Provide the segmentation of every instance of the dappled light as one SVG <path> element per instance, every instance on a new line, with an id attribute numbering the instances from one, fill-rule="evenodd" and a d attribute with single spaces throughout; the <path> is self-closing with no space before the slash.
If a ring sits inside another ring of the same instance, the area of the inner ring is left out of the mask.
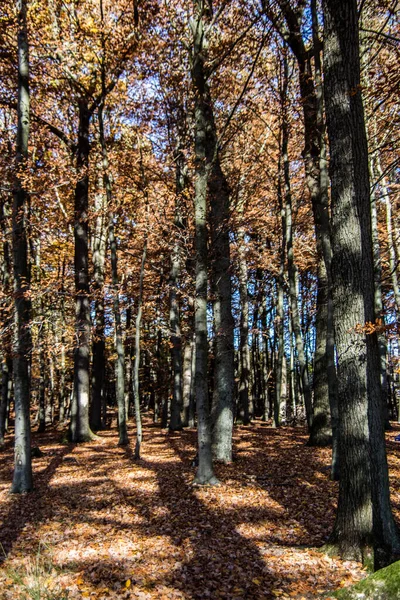
<path id="1" fill-rule="evenodd" d="M 69 593 L 68 597 L 165 599 L 225 598 L 319 598 L 323 594 L 362 578 L 365 573 L 357 563 L 344 562 L 319 551 L 333 525 L 338 484 L 329 480 L 330 449 L 306 447 L 306 433 L 298 428 L 274 429 L 258 422 L 252 426 L 237 428 L 234 433 L 234 463 L 216 467 L 221 486 L 200 488 L 192 487 L 195 470 L 191 465 L 195 450 L 195 430 L 172 434 L 147 423 L 144 430 L 146 444 L 142 459 L 134 462 L 131 447 L 117 448 L 117 435 L 107 430 L 99 440 L 80 446 L 59 444 L 60 432 L 55 430 L 34 437 L 44 455 L 34 460 L 35 490 L 31 495 L 17 498 L 16 504 L 7 492 L 12 472 L 7 466 L 12 444 L 7 447 L 1 469 L 1 539 L 5 554 L 1 570 L 2 598 L 12 599 L 22 592 L 9 572 L 24 574 L 39 551 L 53 566 L 47 584 Z M 393 499 L 396 512 L 400 515 L 400 463 L 398 446 L 390 440 L 389 447 Z M 393 441 L 397 428 L 387 435 Z"/>

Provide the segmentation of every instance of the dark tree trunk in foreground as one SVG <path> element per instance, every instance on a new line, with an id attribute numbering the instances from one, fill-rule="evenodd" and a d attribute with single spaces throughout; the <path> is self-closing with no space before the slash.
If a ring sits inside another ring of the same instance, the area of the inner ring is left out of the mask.
<path id="1" fill-rule="evenodd" d="M 195 299 L 195 347 L 196 359 L 194 390 L 196 401 L 198 424 L 198 450 L 199 464 L 194 483 L 203 484 L 212 484 L 218 482 L 213 472 L 211 438 L 210 416 L 208 394 L 208 373 L 207 369 L 208 355 L 207 330 L 207 277 L 208 273 L 207 226 L 207 202 L 208 170 L 206 164 L 208 125 L 208 111 L 209 107 L 207 101 L 209 97 L 204 64 L 204 39 L 205 35 L 203 17 L 204 6 L 202 1 L 194 0 L 195 17 L 191 24 L 193 36 L 193 49 L 191 74 L 195 97 L 195 195 L 194 199 L 195 207 L 195 242 L 196 264 Z"/>
<path id="2" fill-rule="evenodd" d="M 391 562 L 400 555 L 400 537 L 391 512 L 381 396 L 379 350 L 376 332 L 368 335 L 358 329 L 368 322 L 374 322 L 374 268 L 373 264 L 367 144 L 360 84 L 359 44 L 356 0 L 324 0 L 325 30 L 325 98 L 331 161 L 332 197 L 332 232 L 333 254 L 332 267 L 335 333 L 338 359 L 338 379 L 340 466 L 339 500 L 335 525 L 330 540 L 343 556 L 374 563 L 375 568 Z"/>
<path id="3" fill-rule="evenodd" d="M 15 493 L 30 492 L 33 486 L 30 445 L 30 388 L 29 355 L 31 348 L 30 319 L 31 315 L 31 304 L 29 296 L 30 280 L 27 251 L 26 208 L 28 197 L 21 181 L 16 177 L 12 212 L 14 273 L 15 321 L 15 337 L 13 366 L 14 382 L 15 428 L 14 473 L 11 491 Z M 17 0 L 18 26 L 18 116 L 16 169 L 23 167 L 28 157 L 28 144 L 30 119 L 29 94 L 29 58 L 26 19 L 26 4 L 24 0 Z"/>
<path id="4" fill-rule="evenodd" d="M 90 383 L 89 374 L 90 352 L 90 312 L 89 289 L 88 248 L 88 192 L 89 178 L 88 174 L 90 149 L 89 138 L 90 113 L 86 102 L 81 99 L 79 103 L 79 124 L 76 168 L 78 179 L 75 190 L 74 236 L 75 242 L 74 256 L 75 280 L 76 346 L 74 352 L 74 390 L 71 411 L 71 422 L 70 426 L 71 442 L 84 442 L 93 439 L 93 434 L 89 425 L 89 395 Z"/>

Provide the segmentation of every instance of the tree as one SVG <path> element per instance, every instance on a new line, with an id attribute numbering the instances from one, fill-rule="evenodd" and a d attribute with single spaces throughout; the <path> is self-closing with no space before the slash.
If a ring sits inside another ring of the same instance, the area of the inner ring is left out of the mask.
<path id="1" fill-rule="evenodd" d="M 373 561 L 375 568 L 391 562 L 400 552 L 400 536 L 391 513 L 381 397 L 379 348 L 376 331 L 366 334 L 364 324 L 375 322 L 374 305 L 374 267 L 373 263 L 367 142 L 361 93 L 357 4 L 356 0 L 346 0 L 340 4 L 332 0 L 324 0 L 324 48 L 326 116 L 330 150 L 330 165 L 332 192 L 332 234 L 333 250 L 332 269 L 335 337 L 338 362 L 338 396 L 339 402 L 340 478 L 338 507 L 335 525 L 329 541 L 338 547 L 341 555 L 358 559 L 366 563 Z"/>
<path id="2" fill-rule="evenodd" d="M 11 492 L 16 493 L 30 492 L 33 487 L 30 442 L 30 388 L 29 355 L 31 348 L 30 321 L 31 304 L 29 295 L 30 285 L 30 276 L 27 253 L 26 214 L 28 197 L 22 177 L 28 156 L 28 148 L 30 117 L 29 75 L 29 49 L 27 33 L 27 8 L 25 0 L 17 0 L 18 28 L 18 113 L 15 184 L 12 215 L 13 231 L 14 286 L 15 310 L 15 337 L 13 367 L 14 380 L 15 432 L 14 474 Z"/>

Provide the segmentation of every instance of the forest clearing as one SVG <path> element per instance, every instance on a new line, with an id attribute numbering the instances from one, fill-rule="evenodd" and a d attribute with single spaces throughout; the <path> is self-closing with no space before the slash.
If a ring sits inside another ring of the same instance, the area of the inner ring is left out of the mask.
<path id="1" fill-rule="evenodd" d="M 222 485 L 214 487 L 193 487 L 196 434 L 194 430 L 174 433 L 159 429 L 146 419 L 143 456 L 139 462 L 132 461 L 132 448 L 118 448 L 115 429 L 103 432 L 99 439 L 83 446 L 60 443 L 60 430 L 34 436 L 34 444 L 40 446 L 43 456 L 34 459 L 35 491 L 28 496 L 14 497 L 7 494 L 11 480 L 12 448 L 9 442 L 1 467 L 0 507 L 1 539 L 8 556 L 0 569 L 1 600 L 35 598 L 24 594 L 24 586 L 41 584 L 43 600 L 46 589 L 54 600 L 92 598 L 97 600 L 110 598 L 171 599 L 317 599 L 340 587 L 349 585 L 366 575 L 360 564 L 329 557 L 319 551 L 333 525 L 338 484 L 329 479 L 330 449 L 306 447 L 307 436 L 303 428 L 274 429 L 264 423 L 238 427 L 234 436 L 235 461 L 230 465 L 219 465 L 217 472 Z M 400 518 L 400 447 L 392 441 L 399 431 L 398 426 L 387 435 L 392 498 L 395 515 Z M 38 551 L 40 555 L 40 578 L 32 576 Z"/>

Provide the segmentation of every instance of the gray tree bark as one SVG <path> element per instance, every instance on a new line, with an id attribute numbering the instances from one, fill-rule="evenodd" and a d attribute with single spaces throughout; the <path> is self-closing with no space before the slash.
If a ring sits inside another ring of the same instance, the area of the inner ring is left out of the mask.
<path id="1" fill-rule="evenodd" d="M 212 448 L 210 416 L 208 393 L 208 374 L 207 367 L 208 353 L 207 330 L 207 287 L 208 265 L 207 232 L 207 191 L 209 172 L 207 161 L 208 114 L 209 106 L 207 102 L 209 98 L 206 75 L 204 65 L 204 54 L 207 48 L 203 21 L 205 8 L 202 0 L 194 0 L 194 7 L 195 15 L 191 23 L 193 38 L 193 46 L 191 60 L 191 74 L 193 90 L 195 95 L 194 124 L 195 146 L 195 194 L 194 198 L 195 218 L 195 241 L 196 263 L 195 292 L 195 345 L 196 361 L 194 390 L 196 401 L 198 424 L 198 451 L 199 463 L 194 482 L 198 484 L 213 484 L 218 482 L 214 474 L 212 460 Z"/>
<path id="2" fill-rule="evenodd" d="M 238 267 L 239 290 L 240 304 L 240 334 L 239 357 L 240 362 L 239 395 L 238 401 L 240 417 L 244 425 L 250 424 L 250 401 L 249 397 L 251 393 L 250 386 L 250 358 L 249 335 L 249 310 L 248 287 L 248 273 L 247 269 L 245 231 L 243 225 L 239 225 L 237 233 Z M 239 218 L 242 219 L 244 211 L 243 201 L 240 201 L 237 209 Z"/>
<path id="3" fill-rule="evenodd" d="M 28 195 L 20 179 L 16 175 L 13 199 L 12 220 L 13 233 L 12 238 L 13 245 L 14 273 L 15 331 L 13 367 L 14 386 L 15 424 L 14 460 L 14 472 L 11 493 L 22 493 L 32 491 L 33 485 L 30 444 L 31 435 L 30 424 L 30 384 L 29 355 L 31 347 L 30 321 L 31 317 L 30 284 L 30 271 L 28 267 L 26 210 Z M 30 119 L 29 73 L 29 48 L 27 34 L 27 8 L 25 0 L 17 0 L 16 4 L 18 23 L 18 109 L 16 170 L 23 168 L 28 158 L 28 146 Z"/>
<path id="4" fill-rule="evenodd" d="M 182 196 L 187 186 L 187 169 L 182 144 L 181 136 L 178 125 L 177 141 L 174 156 L 176 171 L 176 181 L 175 214 L 174 222 L 175 230 L 175 240 L 171 256 L 170 285 L 170 305 L 171 357 L 173 377 L 173 392 L 171 404 L 171 413 L 169 425 L 170 430 L 180 430 L 182 426 L 181 416 L 183 404 L 182 357 L 182 345 L 179 301 L 178 297 L 179 283 L 179 278 L 181 267 L 181 255 L 182 251 L 180 239 L 181 233 L 185 226 L 182 215 Z"/>
<path id="5" fill-rule="evenodd" d="M 125 355 L 119 298 L 118 252 L 117 243 L 114 230 L 114 217 L 111 211 L 112 195 L 112 183 L 109 168 L 108 154 L 104 132 L 103 107 L 103 103 L 101 103 L 98 110 L 99 126 L 99 133 L 102 156 L 103 186 L 106 194 L 106 206 L 108 213 L 109 220 L 108 229 L 108 239 L 110 248 L 113 302 L 114 326 L 114 339 L 116 356 L 115 365 L 115 388 L 118 411 L 119 446 L 128 444 L 127 421 L 127 405 L 125 395 Z M 104 259 L 101 263 L 104 271 Z M 104 349 L 103 351 L 103 369 L 104 367 Z"/>
<path id="6" fill-rule="evenodd" d="M 331 543 L 337 547 L 341 555 L 372 563 L 377 569 L 400 555 L 400 537 L 391 511 L 381 398 L 379 351 L 376 332 L 365 336 L 362 328 L 366 322 L 374 322 L 374 267 L 373 263 L 367 143 L 361 94 L 357 4 L 356 0 L 348 0 L 338 3 L 334 0 L 324 0 L 325 33 L 324 38 L 325 60 L 325 99 L 331 162 L 330 166 L 332 189 L 332 231 L 333 253 L 332 268 L 335 334 L 338 359 L 338 392 L 339 414 L 340 464 L 339 499 L 335 525 L 331 537 Z"/>
<path id="7" fill-rule="evenodd" d="M 0 448 L 4 443 L 8 410 L 10 399 L 12 376 L 12 320 L 9 313 L 9 302 L 6 298 L 11 299 L 12 295 L 11 283 L 12 281 L 12 270 L 9 239 L 11 238 L 12 234 L 7 223 L 8 219 L 8 209 L 5 203 L 1 201 L 0 210 L 0 224 L 3 237 L 3 254 L 1 266 L 1 280 L 5 297 L 2 301 L 0 308 L 1 320 L 4 329 L 2 337 L 1 362 L 1 381 L 0 404 Z"/>
<path id="8" fill-rule="evenodd" d="M 142 426 L 140 402 L 139 377 L 140 353 L 140 337 L 142 318 L 143 294 L 143 285 L 146 259 L 147 257 L 147 233 L 146 235 L 143 248 L 140 272 L 139 291 L 137 305 L 137 311 L 135 323 L 135 340 L 133 372 L 133 386 L 136 428 L 135 459 L 140 459 L 140 454 L 143 435 L 142 430 Z"/>
<path id="9" fill-rule="evenodd" d="M 94 436 L 89 426 L 89 402 L 90 380 L 89 376 L 90 354 L 90 313 L 89 290 L 88 241 L 88 215 L 89 155 L 90 151 L 89 130 L 91 115 L 86 101 L 80 98 L 79 105 L 79 122 L 76 166 L 78 178 L 75 189 L 74 235 L 75 245 L 74 251 L 75 287 L 76 345 L 74 351 L 74 387 L 71 410 L 70 434 L 72 442 L 83 442 L 91 440 Z"/>
<path id="10" fill-rule="evenodd" d="M 103 190 L 104 184 L 104 167 L 100 165 L 99 189 L 95 199 L 95 205 L 96 217 L 93 230 L 92 248 L 93 280 L 92 284 L 95 302 L 94 319 L 95 323 L 92 346 L 92 394 L 90 412 L 90 424 L 93 430 L 99 430 L 103 428 L 102 415 L 102 408 L 105 398 L 104 380 L 105 368 L 105 317 L 104 294 L 105 263 L 108 233 L 108 206 L 107 191 Z M 103 108 L 98 108 L 100 113 Z"/>

